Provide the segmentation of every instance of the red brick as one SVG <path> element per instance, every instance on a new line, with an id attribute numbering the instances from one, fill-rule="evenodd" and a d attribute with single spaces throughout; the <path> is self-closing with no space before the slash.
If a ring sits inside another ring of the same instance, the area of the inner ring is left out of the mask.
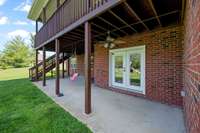
<path id="1" fill-rule="evenodd" d="M 153 32 L 140 34 L 136 36 L 135 35 L 122 38 L 119 39 L 124 40 L 128 43 L 127 44 L 119 45 L 118 44 L 118 48 L 132 47 L 140 45 L 146 45 L 146 95 L 139 94 L 135 93 L 118 90 L 116 91 L 123 93 L 136 96 L 144 97 L 148 99 L 158 101 L 162 103 L 165 103 L 182 107 L 182 97 L 180 96 L 180 92 L 182 88 L 182 59 L 183 45 L 180 43 L 182 39 L 182 27 L 172 27 L 170 28 L 166 28 L 159 30 Z M 109 51 L 102 46 L 97 44 L 94 51 L 94 76 L 95 84 L 103 88 L 111 89 L 112 90 L 117 90 L 109 87 L 109 70 L 108 72 L 109 64 Z M 164 37 L 168 37 L 164 42 L 169 42 L 169 48 L 164 48 L 158 40 Z M 176 38 L 170 37 L 170 32 L 176 32 Z M 166 32 L 163 34 L 161 33 Z"/>
<path id="2" fill-rule="evenodd" d="M 200 133 L 200 32 L 200 2 L 199 0 L 194 1 L 194 6 L 192 6 L 192 4 L 193 0 L 187 0 L 186 16 L 185 21 L 185 40 L 184 45 L 183 66 L 183 83 L 184 89 L 187 93 L 186 97 L 183 98 L 185 116 L 187 131 L 189 133 Z"/>

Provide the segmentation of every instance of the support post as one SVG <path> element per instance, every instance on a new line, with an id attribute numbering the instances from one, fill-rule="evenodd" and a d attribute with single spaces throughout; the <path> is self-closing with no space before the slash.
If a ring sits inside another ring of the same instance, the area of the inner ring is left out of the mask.
<path id="1" fill-rule="evenodd" d="M 62 54 L 63 61 L 62 62 L 62 78 L 66 77 L 65 76 L 65 72 L 64 63 L 65 63 L 64 56 L 64 51 Z"/>
<path id="2" fill-rule="evenodd" d="M 38 81 L 38 50 L 36 49 L 35 62 L 36 71 L 35 72 L 35 80 Z"/>
<path id="3" fill-rule="evenodd" d="M 53 68 L 51 71 L 51 78 L 53 78 Z M 52 63 L 51 65 L 55 64 L 54 63 L 52 60 L 51 64 Z"/>
<path id="4" fill-rule="evenodd" d="M 44 45 L 43 48 L 43 86 L 46 86 L 46 50 Z"/>
<path id="5" fill-rule="evenodd" d="M 67 64 L 67 68 L 68 76 L 70 76 L 70 59 L 68 57 Z"/>
<path id="6" fill-rule="evenodd" d="M 86 114 L 90 114 L 91 112 L 91 24 L 88 22 L 86 22 L 85 25 L 85 46 L 84 44 L 85 48 L 85 112 Z"/>
<path id="7" fill-rule="evenodd" d="M 38 32 L 38 20 L 36 20 L 36 35 Z"/>
<path id="8" fill-rule="evenodd" d="M 53 70 L 51 70 L 51 78 L 53 78 Z"/>
<path id="9" fill-rule="evenodd" d="M 60 96 L 60 75 L 59 64 L 59 60 L 60 56 L 59 58 L 60 52 L 60 43 L 58 39 L 56 39 L 55 42 L 56 56 L 56 95 L 59 96 Z"/>

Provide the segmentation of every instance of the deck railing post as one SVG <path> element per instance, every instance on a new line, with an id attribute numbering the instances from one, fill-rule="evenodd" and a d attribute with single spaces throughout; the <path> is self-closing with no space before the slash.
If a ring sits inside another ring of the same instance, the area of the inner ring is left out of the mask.
<path id="1" fill-rule="evenodd" d="M 46 86 L 46 50 L 44 45 L 43 48 L 43 86 Z"/>
<path id="2" fill-rule="evenodd" d="M 86 10 L 87 14 L 90 10 L 90 6 L 91 4 L 90 0 L 87 0 L 86 4 L 86 8 L 87 12 Z"/>
<path id="3" fill-rule="evenodd" d="M 90 114 L 91 112 L 91 62 L 90 64 L 91 60 L 91 24 L 88 22 L 86 22 L 85 25 L 85 46 L 84 44 L 85 48 L 85 112 L 86 114 Z"/>

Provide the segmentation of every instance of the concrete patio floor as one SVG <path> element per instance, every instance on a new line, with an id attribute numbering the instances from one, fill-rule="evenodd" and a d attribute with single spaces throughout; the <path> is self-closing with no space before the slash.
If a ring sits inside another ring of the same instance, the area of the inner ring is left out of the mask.
<path id="1" fill-rule="evenodd" d="M 178 108 L 158 103 L 135 97 L 117 93 L 97 87 L 92 84 L 92 114 L 88 116 L 84 114 L 84 81 L 83 77 L 79 77 L 78 81 L 71 81 L 66 78 L 61 80 L 61 92 L 65 95 L 62 97 L 57 97 L 55 94 L 55 79 L 47 80 L 47 86 L 42 88 L 42 82 L 35 83 L 39 88 L 67 111 L 84 123 L 85 123 L 96 133 L 185 133 L 184 123 L 182 110 Z"/>

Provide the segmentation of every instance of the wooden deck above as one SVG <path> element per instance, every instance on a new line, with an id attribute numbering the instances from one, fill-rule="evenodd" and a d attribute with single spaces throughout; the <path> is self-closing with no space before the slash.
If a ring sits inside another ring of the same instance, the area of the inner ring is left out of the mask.
<path id="1" fill-rule="evenodd" d="M 92 38 L 94 42 L 105 40 L 107 33 L 107 31 L 111 31 L 112 37 L 116 38 L 128 35 L 136 34 L 147 31 L 150 31 L 160 27 L 165 27 L 171 25 L 175 25 L 180 24 L 183 17 L 184 5 L 184 0 L 166 0 L 164 1 L 152 0 L 93 0 L 66 0 L 43 26 L 40 30 L 36 35 L 36 39 L 35 46 L 36 49 L 41 49 L 42 46 L 46 45 L 48 50 L 55 51 L 54 45 L 50 46 L 57 37 L 64 41 L 65 45 L 63 48 L 73 48 L 72 44 L 77 44 L 83 43 L 84 37 L 84 29 L 83 25 L 86 21 L 90 21 L 92 25 Z"/>
<path id="2" fill-rule="evenodd" d="M 56 36 L 58 37 L 64 33 L 63 29 L 64 30 L 70 26 L 72 27 L 65 32 L 70 31 L 70 30 L 90 19 L 96 15 L 114 6 L 122 1 L 123 0 L 66 0 L 57 10 L 52 16 L 43 26 L 36 35 L 35 49 L 41 46 L 42 45 L 46 44 L 52 40 L 51 38 Z"/>

